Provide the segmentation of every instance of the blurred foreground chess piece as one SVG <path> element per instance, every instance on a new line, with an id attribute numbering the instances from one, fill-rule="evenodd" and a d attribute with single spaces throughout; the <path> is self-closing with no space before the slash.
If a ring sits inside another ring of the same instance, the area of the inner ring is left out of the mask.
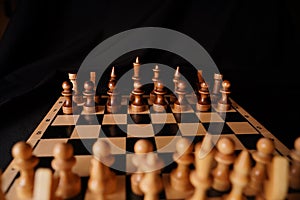
<path id="1" fill-rule="evenodd" d="M 289 183 L 290 187 L 297 190 L 300 190 L 300 137 L 299 137 L 295 140 L 294 145 L 294 149 L 291 151 L 290 156 L 292 159 L 291 167 L 290 168 Z"/>
<path id="2" fill-rule="evenodd" d="M 222 89 L 220 89 L 221 97 L 221 98 L 218 102 L 218 109 L 221 111 L 226 111 L 230 110 L 231 106 L 231 102 L 229 98 L 229 94 L 231 93 L 230 88 L 231 85 L 229 81 L 228 80 L 224 80 L 222 83 Z"/>
<path id="3" fill-rule="evenodd" d="M 34 185 L 33 200 L 61 200 L 60 198 L 56 198 L 55 195 L 55 190 L 57 185 L 54 184 L 53 176 L 52 171 L 50 168 L 38 168 L 35 173 Z"/>
<path id="4" fill-rule="evenodd" d="M 20 176 L 16 181 L 17 186 L 16 188 L 18 197 L 21 199 L 28 199 L 32 198 L 33 194 L 34 178 L 34 169 L 40 160 L 34 155 L 33 154 L 33 150 L 30 144 L 27 143 L 23 141 L 20 141 L 15 144 L 12 149 L 12 155 L 14 159 L 13 164 L 16 169 L 20 171 Z"/>
<path id="5" fill-rule="evenodd" d="M 2 189 L 2 172 L 0 169 L 0 200 L 6 200 L 5 197 L 5 196 Z"/>

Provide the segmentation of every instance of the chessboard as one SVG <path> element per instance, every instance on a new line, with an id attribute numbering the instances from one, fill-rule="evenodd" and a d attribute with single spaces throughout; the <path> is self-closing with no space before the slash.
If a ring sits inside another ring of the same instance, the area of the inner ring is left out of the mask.
<path id="1" fill-rule="evenodd" d="M 91 177 L 91 169 L 95 152 L 93 145 L 102 140 L 108 146 L 110 151 L 106 153 L 109 158 L 102 158 L 97 160 L 109 160 L 108 170 L 115 174 L 116 189 L 111 193 L 106 195 L 106 199 L 144 199 L 144 195 L 137 195 L 132 189 L 131 178 L 138 168 L 134 161 L 136 153 L 136 145 L 138 141 L 147 140 L 152 145 L 149 152 L 154 154 L 151 164 L 159 168 L 156 173 L 154 186 L 161 182 L 163 187 L 158 188 L 157 198 L 148 199 L 163 199 L 168 200 L 185 199 L 194 194 L 196 189 L 203 192 L 208 199 L 221 199 L 231 191 L 230 187 L 222 191 L 215 190 L 209 180 L 213 180 L 209 171 L 213 171 L 213 166 L 217 166 L 216 159 L 208 159 L 208 167 L 204 167 L 203 162 L 199 164 L 195 153 L 194 160 L 185 159 L 190 173 L 200 168 L 208 173 L 199 178 L 199 185 L 208 188 L 203 190 L 198 188 L 197 183 L 188 189 L 172 187 L 171 181 L 171 175 L 178 166 L 180 162 L 174 159 L 174 155 L 180 151 L 178 145 L 182 139 L 187 139 L 192 147 L 189 153 L 183 155 L 190 159 L 195 152 L 197 145 L 202 143 L 209 135 L 217 141 L 223 141 L 227 139 L 232 142 L 223 153 L 220 157 L 225 159 L 224 163 L 228 163 L 228 171 L 243 171 L 236 177 L 250 176 L 250 169 L 254 168 L 256 159 L 250 155 L 264 148 L 262 155 L 268 150 L 270 155 L 263 155 L 268 160 L 271 167 L 271 157 L 283 157 L 288 163 L 292 162 L 291 150 L 289 149 L 236 102 L 230 97 L 230 107 L 224 110 L 220 110 L 217 104 L 213 102 L 207 111 L 200 111 L 197 107 L 199 97 L 193 93 L 185 94 L 186 102 L 182 110 L 174 109 L 173 96 L 169 94 L 164 95 L 165 102 L 167 103 L 162 112 L 158 112 L 154 105 L 150 94 L 139 95 L 146 106 L 141 110 L 131 109 L 130 105 L 133 101 L 132 95 L 121 95 L 119 105 L 112 113 L 108 106 L 111 96 L 104 94 L 98 96 L 94 108 L 94 112 L 84 109 L 84 104 L 76 104 L 72 112 L 65 108 L 66 102 L 71 98 L 63 92 L 26 142 L 32 149 L 32 153 L 35 157 L 37 164 L 33 165 L 35 173 L 40 169 L 49 169 L 55 173 L 53 162 L 55 158 L 55 149 L 58 144 L 69 144 L 72 148 L 71 155 L 77 160 L 72 165 L 72 172 L 80 177 L 80 192 L 70 199 L 97 199 L 88 188 L 88 183 Z M 17 190 L 17 181 L 20 177 L 20 172 L 14 159 L 2 174 L 2 190 L 6 200 L 15 200 L 20 199 Z M 233 165 L 242 152 L 248 152 L 249 167 L 247 172 L 247 164 L 243 164 L 244 171 Z M 300 199 L 300 189 L 294 189 L 288 186 L 285 198 L 289 200 Z M 274 146 L 267 149 L 257 144 L 264 138 L 269 139 Z M 47 185 L 45 180 L 40 182 L 39 189 L 45 192 Z M 281 180 L 277 185 L 285 187 L 285 180 Z M 37 184 L 33 184 L 33 193 L 36 193 Z M 188 184 L 181 184 L 183 188 L 188 185 L 192 185 L 187 179 Z M 256 197 L 244 195 L 248 200 Z M 70 88 L 63 84 L 64 91 Z M 299 152 L 292 155 L 298 155 L 298 165 L 299 163 Z M 245 182 L 239 180 L 240 185 Z M 148 164 L 139 163 L 143 166 Z"/>

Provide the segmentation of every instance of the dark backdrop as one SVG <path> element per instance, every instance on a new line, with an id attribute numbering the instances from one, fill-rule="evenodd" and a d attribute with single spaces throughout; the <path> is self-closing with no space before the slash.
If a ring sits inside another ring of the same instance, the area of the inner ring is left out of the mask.
<path id="1" fill-rule="evenodd" d="M 92 0 L 88 1 L 76 0 L 33 0 L 29 1 L 18 0 L 14 11 L 10 15 L 10 21 L 0 44 L 0 110 L 1 114 L 0 129 L 0 165 L 3 170 L 11 159 L 10 152 L 12 145 L 19 140 L 26 140 L 53 104 L 60 94 L 62 81 L 66 79 L 66 73 L 79 67 L 84 58 L 94 47 L 107 38 L 122 31 L 134 28 L 150 26 L 170 28 L 182 32 L 195 40 L 205 48 L 217 65 L 220 71 L 232 84 L 232 97 L 253 116 L 275 135 L 291 148 L 296 137 L 300 136 L 299 119 L 299 91 L 298 74 L 296 70 L 299 66 L 299 3 L 291 0 L 250 1 L 232 0 L 223 1 L 219 0 L 178 1 L 172 0 L 126 1 Z M 148 61 L 164 59 L 162 55 L 152 54 Z M 120 64 L 133 63 L 131 55 Z"/>

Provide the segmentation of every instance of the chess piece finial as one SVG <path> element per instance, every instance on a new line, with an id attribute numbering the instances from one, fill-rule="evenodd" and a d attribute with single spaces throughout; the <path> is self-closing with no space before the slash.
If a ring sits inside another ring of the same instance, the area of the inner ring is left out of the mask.
<path id="1" fill-rule="evenodd" d="M 34 169 L 37 164 L 38 164 L 39 160 L 36 156 L 33 155 L 33 150 L 30 144 L 27 143 L 23 141 L 20 141 L 15 144 L 12 149 L 12 155 L 14 158 L 14 167 L 19 170 L 20 170 L 20 176 L 17 180 L 16 185 L 17 183 L 17 193 L 20 199 L 28 199 L 32 198 L 33 194 L 34 178 Z"/>
<path id="2" fill-rule="evenodd" d="M 221 88 L 220 92 L 222 95 L 222 96 L 218 103 L 218 109 L 221 111 L 226 111 L 230 110 L 231 106 L 231 102 L 229 98 L 229 94 L 231 93 L 230 88 L 231 84 L 228 80 L 224 80 L 222 83 L 222 90 Z"/>
<path id="3" fill-rule="evenodd" d="M 53 150 L 53 154 L 54 158 L 51 164 L 53 168 L 59 176 L 59 180 L 57 189 L 54 195 L 60 198 L 66 199 L 75 197 L 80 194 L 81 190 L 81 180 L 79 176 L 72 171 L 72 169 L 76 162 L 76 159 L 73 154 L 73 147 L 71 144 L 67 143 L 58 143 L 54 146 Z"/>
<path id="4" fill-rule="evenodd" d="M 294 148 L 291 152 L 290 155 L 292 159 L 292 163 L 290 168 L 289 183 L 290 187 L 294 189 L 299 190 L 300 188 L 300 137 L 299 137 L 295 140 L 294 144 Z"/>
<path id="5" fill-rule="evenodd" d="M 211 106 L 211 101 L 209 93 L 209 89 L 208 89 L 209 87 L 207 83 L 206 82 L 202 82 L 200 85 L 200 90 L 198 91 L 200 95 L 199 99 L 197 103 L 197 110 L 199 110 L 201 112 L 205 112 L 210 110 Z"/>

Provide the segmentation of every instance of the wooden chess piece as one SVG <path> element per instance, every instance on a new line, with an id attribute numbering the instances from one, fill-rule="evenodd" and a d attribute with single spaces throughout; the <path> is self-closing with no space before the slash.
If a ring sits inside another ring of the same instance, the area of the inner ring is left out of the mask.
<path id="1" fill-rule="evenodd" d="M 111 151 L 110 146 L 108 142 L 103 140 L 99 140 L 94 143 L 93 148 L 93 158 L 91 159 L 90 176 L 88 183 L 88 189 L 93 193 L 98 195 L 103 196 L 107 194 L 110 194 L 116 191 L 117 183 L 116 175 L 111 171 L 109 167 L 115 162 L 115 158 L 111 155 Z"/>
<path id="2" fill-rule="evenodd" d="M 75 73 L 68 73 L 69 79 L 72 84 L 72 91 L 73 89 L 72 100 L 78 105 L 80 105 L 84 103 L 83 97 L 80 93 L 78 86 L 77 79 L 77 74 Z"/>
<path id="3" fill-rule="evenodd" d="M 199 92 L 199 99 L 196 105 L 197 110 L 201 112 L 205 112 L 210 110 L 211 106 L 211 101 L 208 88 L 209 87 L 207 83 L 206 82 L 202 82 L 200 85 L 200 88 L 198 92 Z"/>
<path id="4" fill-rule="evenodd" d="M 220 92 L 222 95 L 222 96 L 218 103 L 218 109 L 221 111 L 226 111 L 230 110 L 231 106 L 231 102 L 229 98 L 229 94 L 231 93 L 230 88 L 231 85 L 229 81 L 228 80 L 224 80 L 222 83 L 222 90 L 221 88 Z"/>
<path id="5" fill-rule="evenodd" d="M 178 81 L 179 81 L 181 76 L 179 70 L 180 69 L 178 65 L 177 67 L 174 74 L 173 79 L 174 87 L 174 91 L 175 93 L 177 89 Z M 173 103 L 177 101 L 177 98 L 175 94 L 173 92 L 170 97 L 170 103 Z"/>
<path id="6" fill-rule="evenodd" d="M 192 171 L 190 175 L 190 180 L 195 189 L 194 188 L 194 192 L 192 196 L 187 199 L 190 200 L 203 200 L 207 199 L 206 194 L 207 190 L 211 187 L 212 181 L 213 180 L 210 171 L 211 171 L 214 155 L 214 148 L 207 152 L 207 147 L 205 146 L 202 149 L 202 145 L 205 145 L 204 142 L 198 142 L 195 146 L 195 161 L 194 166 L 195 164 L 195 170 Z"/>
<path id="7" fill-rule="evenodd" d="M 116 77 L 114 68 L 113 66 L 111 73 L 111 77 L 109 81 L 108 86 L 109 89 L 107 93 L 109 96 L 106 104 L 106 108 L 108 113 L 114 113 L 118 111 L 120 107 L 121 103 L 118 98 L 118 94 L 116 86 Z"/>
<path id="8" fill-rule="evenodd" d="M 290 187 L 297 190 L 300 190 L 300 137 L 299 137 L 295 140 L 294 145 L 294 149 L 291 151 L 290 156 L 292 159 L 291 167 L 290 168 L 289 183 Z"/>
<path id="9" fill-rule="evenodd" d="M 249 152 L 246 150 L 242 150 L 237 157 L 235 161 L 233 166 L 233 170 L 230 174 L 230 180 L 232 185 L 231 190 L 229 193 L 224 195 L 224 200 L 246 200 L 246 198 L 243 194 L 243 189 L 247 186 L 249 179 L 249 175 L 251 167 L 251 163 L 250 156 Z"/>
<path id="10" fill-rule="evenodd" d="M 261 192 L 262 192 L 263 185 L 265 178 L 266 180 L 267 172 L 267 165 L 270 164 L 273 156 L 274 148 L 275 148 L 272 140 L 268 138 L 262 137 L 264 138 L 259 139 L 256 145 L 257 149 L 258 150 L 254 152 L 253 151 L 252 156 L 255 162 L 255 166 L 251 169 L 250 176 L 250 180 L 247 186 L 244 190 L 244 194 L 248 196 L 255 196 Z"/>
<path id="11" fill-rule="evenodd" d="M 57 198 L 55 198 L 55 189 L 56 189 L 54 185 L 52 170 L 49 168 L 38 168 L 35 173 L 34 186 L 33 196 L 33 200 L 61 200 Z"/>
<path id="12" fill-rule="evenodd" d="M 95 100 L 94 102 L 95 91 L 93 90 L 94 86 L 93 82 L 91 81 L 85 81 L 84 86 L 85 91 L 84 89 L 83 95 L 86 97 L 86 101 L 83 106 L 83 111 L 86 113 L 95 113 L 96 111 Z"/>
<path id="13" fill-rule="evenodd" d="M 61 94 L 65 97 L 65 101 L 62 107 L 63 113 L 66 114 L 72 114 L 73 112 L 73 107 L 74 109 L 76 105 L 75 102 L 72 102 L 72 86 L 70 81 L 64 81 L 62 84 L 62 86 L 63 90 Z"/>
<path id="14" fill-rule="evenodd" d="M 154 75 L 152 79 L 154 85 L 153 89 L 150 93 L 150 97 L 149 99 L 151 104 L 153 104 L 154 101 L 156 97 L 154 91 L 156 90 L 158 79 L 159 81 L 159 73 L 160 69 L 159 69 L 158 65 L 155 65 L 155 67 L 153 70 L 152 68 Z"/>
<path id="15" fill-rule="evenodd" d="M 31 145 L 23 141 L 20 141 L 15 144 L 12 149 L 12 156 L 14 157 L 14 161 L 13 163 L 14 167 L 20 171 L 20 176 L 16 181 L 16 185 L 17 185 L 16 189 L 18 197 L 21 199 L 28 199 L 32 198 L 33 194 L 34 178 L 34 169 L 37 164 L 38 164 L 39 160 L 36 156 L 32 154 L 33 152 Z"/>
<path id="16" fill-rule="evenodd" d="M 157 87 L 155 91 L 153 92 L 156 94 L 156 98 L 153 104 L 153 110 L 156 112 L 165 112 L 167 107 L 167 103 L 165 99 L 165 95 L 167 92 L 164 88 L 164 86 L 162 82 L 160 81 L 157 82 Z"/>
<path id="17" fill-rule="evenodd" d="M 151 152 L 146 155 L 146 159 L 145 162 L 141 163 L 141 167 L 145 174 L 144 175 L 140 183 L 140 188 L 141 190 L 144 194 L 144 200 L 159 200 L 159 194 L 163 189 L 163 182 L 160 173 L 161 168 L 163 168 L 164 164 L 162 160 L 153 152 Z"/>
<path id="18" fill-rule="evenodd" d="M 216 150 L 217 148 L 217 150 L 214 157 L 217 163 L 217 166 L 213 169 L 212 173 L 213 177 L 213 181 L 212 188 L 213 188 L 218 191 L 224 192 L 229 190 L 231 186 L 231 184 L 229 178 L 230 168 L 235 159 L 235 153 L 234 155 L 235 148 L 235 144 L 234 142 L 231 138 L 225 137 L 222 138 L 221 137 L 217 143 Z"/>
<path id="19" fill-rule="evenodd" d="M 135 167 L 137 168 L 135 174 L 134 172 L 131 176 L 131 188 L 133 193 L 142 197 L 143 193 L 140 188 L 140 183 L 144 175 L 143 171 L 142 173 L 141 164 L 140 166 L 141 161 L 144 161 L 147 154 L 148 153 L 153 151 L 153 146 L 150 141 L 149 141 L 145 139 L 141 139 L 137 141 L 134 146 L 134 151 L 135 153 L 133 159 L 132 157 L 132 162 Z"/>
<path id="20" fill-rule="evenodd" d="M 211 95 L 211 98 L 213 103 L 217 103 L 218 99 L 219 100 L 220 95 L 219 91 L 220 93 L 221 82 L 222 84 L 223 75 L 218 73 L 215 73 L 214 76 L 214 83 Z"/>
<path id="21" fill-rule="evenodd" d="M 137 84 L 136 83 L 136 82 L 140 82 L 140 74 L 139 76 L 140 70 L 140 66 L 139 57 L 136 57 L 136 59 L 134 63 L 133 62 L 133 67 L 134 73 L 132 77 L 133 83 L 134 83 L 133 85 Z M 133 96 L 131 92 L 130 97 L 130 102 L 132 102 L 134 97 Z"/>
<path id="22" fill-rule="evenodd" d="M 177 88 L 175 92 L 176 92 L 178 97 L 173 106 L 174 110 L 178 112 L 182 112 L 187 110 L 188 108 L 188 103 L 185 96 L 186 94 L 186 82 L 182 80 L 179 80 L 177 83 Z"/>
<path id="23" fill-rule="evenodd" d="M 0 169 L 0 200 L 6 200 L 5 196 L 2 189 L 2 172 Z"/>
<path id="24" fill-rule="evenodd" d="M 52 161 L 51 165 L 55 171 L 55 174 L 58 175 L 59 180 L 57 190 L 56 188 L 55 196 L 59 197 L 63 199 L 66 199 L 75 197 L 79 195 L 81 191 L 81 180 L 79 176 L 72 171 L 72 169 L 76 162 L 76 159 L 73 154 L 73 147 L 71 144 L 67 143 L 58 143 L 54 146 L 53 150 L 53 154 L 54 158 Z"/>
<path id="25" fill-rule="evenodd" d="M 98 104 L 99 104 L 101 100 L 100 95 L 97 94 L 97 89 L 96 76 L 96 72 L 92 71 L 91 73 L 90 71 L 90 81 L 92 81 L 94 85 L 94 88 L 93 89 L 95 94 L 94 99 L 95 103 Z"/>
<path id="26" fill-rule="evenodd" d="M 176 151 L 173 155 L 173 159 L 177 164 L 177 168 L 174 169 L 170 174 L 170 183 L 173 188 L 178 191 L 187 192 L 193 190 L 193 186 L 191 183 L 189 178 L 190 174 L 190 165 L 193 164 L 194 160 L 194 155 L 193 151 L 194 147 L 190 140 L 186 138 L 181 138 L 176 144 Z"/>
<path id="27" fill-rule="evenodd" d="M 144 103 L 143 96 L 144 92 L 145 91 L 141 90 L 141 86 L 142 86 L 139 81 L 135 81 L 134 86 L 134 90 L 132 92 L 132 97 L 133 99 L 130 105 L 130 108 L 132 112 L 142 112 L 147 110 L 146 104 Z"/>

